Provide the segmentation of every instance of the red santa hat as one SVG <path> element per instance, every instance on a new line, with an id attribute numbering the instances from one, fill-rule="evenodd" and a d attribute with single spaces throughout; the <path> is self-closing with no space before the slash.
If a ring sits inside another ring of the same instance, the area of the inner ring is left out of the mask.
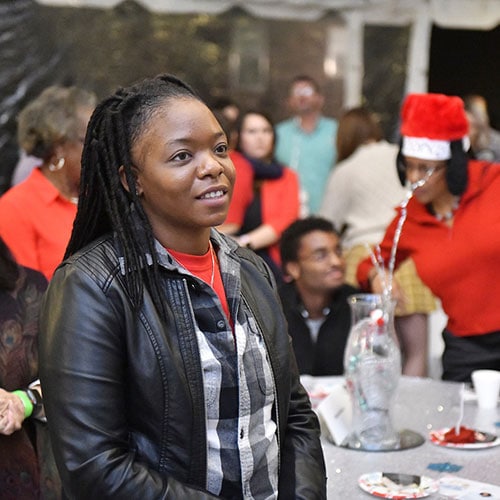
<path id="1" fill-rule="evenodd" d="M 401 112 L 401 133 L 403 140 L 401 153 L 405 156 L 414 157 L 426 160 L 447 160 L 451 158 L 450 141 L 463 140 L 464 150 L 468 150 L 468 122 L 463 101 L 459 97 L 428 93 L 426 94 L 409 94 L 403 104 Z"/>

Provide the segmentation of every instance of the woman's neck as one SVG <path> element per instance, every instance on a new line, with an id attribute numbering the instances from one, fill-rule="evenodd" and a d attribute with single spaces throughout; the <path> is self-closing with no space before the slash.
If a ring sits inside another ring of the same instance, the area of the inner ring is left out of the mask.
<path id="1" fill-rule="evenodd" d="M 174 233 L 171 227 L 165 228 L 160 226 L 153 221 L 151 222 L 153 233 L 163 247 L 182 253 L 196 255 L 202 255 L 206 253 L 209 247 L 210 233 L 210 228 L 205 228 L 198 232 L 194 233 L 192 230 L 188 229 L 183 233 L 179 232 Z"/>
<path id="2" fill-rule="evenodd" d="M 431 212 L 440 220 L 447 221 L 453 219 L 454 213 L 458 207 L 460 197 L 447 193 L 442 196 L 434 200 L 429 204 Z"/>

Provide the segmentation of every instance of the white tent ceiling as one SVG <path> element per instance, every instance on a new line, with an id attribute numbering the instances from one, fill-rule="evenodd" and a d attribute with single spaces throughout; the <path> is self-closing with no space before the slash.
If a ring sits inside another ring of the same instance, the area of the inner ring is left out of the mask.
<path id="1" fill-rule="evenodd" d="M 307 20 L 317 19 L 329 11 L 363 11 L 374 20 L 384 21 L 388 23 L 399 22 L 423 8 L 428 9 L 430 21 L 444 27 L 480 29 L 491 29 L 500 23 L 500 0 L 134 0 L 151 11 L 178 13 L 221 13 L 233 7 L 239 7 L 256 16 L 271 18 L 289 18 Z M 112 8 L 124 0 L 36 0 L 40 3 L 48 5 L 103 8 Z"/>
<path id="2" fill-rule="evenodd" d="M 367 24 L 394 25 L 411 25 L 411 35 L 407 58 L 407 69 L 406 92 L 423 92 L 427 91 L 430 36 L 433 23 L 443 28 L 489 30 L 494 28 L 500 24 L 500 0 L 134 0 L 139 4 L 152 11 L 177 14 L 198 13 L 219 14 L 237 6 L 255 16 L 274 19 L 295 19 L 307 21 L 317 20 L 328 12 L 334 11 L 342 14 L 346 22 L 349 55 L 347 55 L 348 65 L 345 77 L 345 93 L 343 101 L 344 106 L 355 106 L 360 104 L 362 92 L 363 68 L 363 27 Z M 103 8 L 110 8 L 119 4 L 123 0 L 36 0 L 46 5 Z"/>

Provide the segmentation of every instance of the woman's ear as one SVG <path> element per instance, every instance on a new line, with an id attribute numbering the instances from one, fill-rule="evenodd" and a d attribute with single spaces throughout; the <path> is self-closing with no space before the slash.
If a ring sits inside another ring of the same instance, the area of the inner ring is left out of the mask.
<path id="1" fill-rule="evenodd" d="M 128 184 L 126 176 L 125 168 L 122 164 L 122 166 L 120 166 L 118 171 L 119 173 L 121 183 L 124 189 L 129 193 L 132 191 L 130 191 L 130 187 Z M 140 184 L 140 181 L 134 168 L 132 167 L 131 171 L 135 179 L 135 186 L 136 194 L 137 196 L 141 196 L 142 192 L 142 188 Z"/>

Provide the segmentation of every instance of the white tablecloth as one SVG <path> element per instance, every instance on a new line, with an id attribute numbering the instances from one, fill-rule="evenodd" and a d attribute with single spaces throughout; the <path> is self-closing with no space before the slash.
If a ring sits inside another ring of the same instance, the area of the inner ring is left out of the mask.
<path id="1" fill-rule="evenodd" d="M 413 377 L 402 377 L 395 397 L 393 420 L 396 430 L 409 429 L 424 435 L 426 442 L 421 446 L 407 450 L 386 452 L 370 452 L 346 449 L 336 446 L 324 438 L 323 446 L 328 475 L 328 500 L 349 500 L 375 498 L 360 489 L 357 481 L 360 475 L 376 471 L 405 473 L 428 476 L 437 479 L 450 473 L 449 469 L 441 472 L 427 468 L 431 464 L 457 465 L 463 467 L 457 472 L 451 472 L 456 476 L 486 483 L 500 485 L 500 446 L 491 448 L 474 450 L 451 449 L 432 444 L 428 438 L 429 431 L 454 426 L 459 414 L 460 392 L 461 384 Z M 498 408 L 494 410 L 478 410 L 476 401 L 472 399 L 465 402 L 463 425 L 500 435 L 500 428 L 495 425 L 500 419 Z M 327 387 L 343 381 L 339 377 L 313 379 L 315 383 Z M 433 499 L 444 498 L 438 493 L 427 498 Z M 303 385 L 310 385 L 310 379 Z"/>

